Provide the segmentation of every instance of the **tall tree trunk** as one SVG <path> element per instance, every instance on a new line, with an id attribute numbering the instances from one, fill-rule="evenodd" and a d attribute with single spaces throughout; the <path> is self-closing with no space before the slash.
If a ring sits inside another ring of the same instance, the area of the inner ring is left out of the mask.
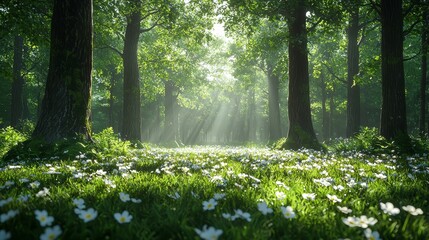
<path id="1" fill-rule="evenodd" d="M 254 86 L 251 86 L 248 91 L 248 97 L 247 99 L 248 103 L 247 122 L 247 141 L 255 141 L 256 139 L 256 114 L 255 95 L 255 91 L 253 87 Z"/>
<path id="2" fill-rule="evenodd" d="M 11 108 L 11 116 L 10 123 L 12 127 L 18 127 L 19 123 L 23 119 L 24 105 L 23 91 L 24 85 L 24 80 L 22 75 L 23 61 L 23 38 L 20 36 L 15 36 L 14 41 L 14 47 L 13 70 L 13 81 L 12 85 Z"/>
<path id="3" fill-rule="evenodd" d="M 359 132 L 360 124 L 360 89 L 359 85 L 355 81 L 356 76 L 359 72 L 359 50 L 358 45 L 359 23 L 359 7 L 356 3 L 351 11 L 351 16 L 347 30 L 348 38 L 347 55 L 348 59 L 347 64 L 348 64 L 347 87 L 347 112 L 346 133 L 346 137 L 351 137 Z"/>
<path id="4" fill-rule="evenodd" d="M 92 1 L 70 0 L 55 0 L 51 26 L 51 36 L 50 63 L 45 92 L 41 110 L 41 114 L 39 118 L 33 134 L 33 138 L 39 138 L 49 142 L 80 136 L 89 139 L 91 134 L 89 118 L 90 114 L 92 56 Z"/>
<path id="5" fill-rule="evenodd" d="M 326 106 L 327 97 L 326 84 L 323 72 L 322 72 L 320 76 L 321 83 L 322 99 L 322 135 L 325 140 L 329 139 L 330 137 L 329 132 L 330 134 L 329 127 L 329 117 Z"/>
<path id="6" fill-rule="evenodd" d="M 429 40 L 428 36 L 429 20 L 429 16 L 428 11 L 429 10 L 425 9 L 422 15 L 423 19 L 423 28 L 421 38 L 421 47 L 422 51 L 421 62 L 421 70 L 420 93 L 420 117 L 419 126 L 420 134 L 423 135 L 426 133 L 426 126 L 425 128 L 426 120 L 426 109 L 427 111 L 426 102 L 426 97 L 427 75 L 427 56 Z"/>
<path id="7" fill-rule="evenodd" d="M 171 142 L 177 140 L 178 130 L 178 116 L 176 106 L 177 108 L 177 96 L 175 84 L 170 81 L 165 81 L 165 97 L 164 101 L 165 113 L 165 118 L 163 136 L 163 140 L 169 142 Z"/>
<path id="8" fill-rule="evenodd" d="M 114 130 L 114 88 L 116 84 L 117 75 L 115 66 L 113 64 L 111 67 L 110 65 L 111 76 L 110 80 L 109 93 L 109 103 L 108 112 L 109 126 L 113 128 Z"/>
<path id="9" fill-rule="evenodd" d="M 141 14 L 139 10 L 131 13 L 127 18 L 127 23 L 124 43 L 123 62 L 124 73 L 123 104 L 123 112 L 122 135 L 123 138 L 128 140 L 139 141 L 141 140 L 141 127 L 140 94 L 140 84 L 138 62 L 137 56 L 139 36 L 140 36 L 140 28 Z"/>
<path id="10" fill-rule="evenodd" d="M 380 134 L 388 139 L 393 139 L 398 137 L 403 138 L 408 138 L 405 98 L 405 86 L 403 60 L 403 25 L 402 0 L 381 0 L 381 7 L 382 38 L 381 43 L 382 67 L 382 106 L 380 128 Z"/>
<path id="11" fill-rule="evenodd" d="M 283 147 L 287 149 L 312 148 L 320 149 L 320 147 L 313 128 L 311 117 L 309 85 L 308 63 L 307 38 L 305 0 L 290 1 L 288 12 L 288 19 L 289 41 L 288 45 L 289 63 L 289 96 L 288 103 L 289 125 L 289 130 L 287 140 Z"/>
<path id="12" fill-rule="evenodd" d="M 267 61 L 267 69 L 268 91 L 268 104 L 269 110 L 268 114 L 269 120 L 269 141 L 274 142 L 278 140 L 282 136 L 281 131 L 280 115 L 279 96 L 279 89 L 280 81 L 278 75 L 274 73 L 274 66 Z"/>

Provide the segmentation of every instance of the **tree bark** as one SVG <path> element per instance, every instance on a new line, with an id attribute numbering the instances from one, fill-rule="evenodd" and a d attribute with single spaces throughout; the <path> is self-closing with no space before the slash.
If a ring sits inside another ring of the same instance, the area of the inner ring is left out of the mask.
<path id="1" fill-rule="evenodd" d="M 347 54 L 348 59 L 347 64 L 348 64 L 347 87 L 347 110 L 346 133 L 346 137 L 351 137 L 359 132 L 360 124 L 360 86 L 356 83 L 355 79 L 359 71 L 359 50 L 358 45 L 359 23 L 359 7 L 356 3 L 351 11 L 351 17 L 349 22 L 349 26 L 347 30 L 348 39 Z"/>
<path id="2" fill-rule="evenodd" d="M 124 139 L 135 141 L 141 141 L 141 126 L 140 93 L 140 84 L 138 62 L 137 56 L 139 36 L 140 36 L 140 28 L 141 14 L 139 10 L 138 10 L 131 13 L 127 18 L 127 23 L 124 43 L 123 60 L 124 75 L 123 102 L 123 112 L 122 135 Z"/>
<path id="3" fill-rule="evenodd" d="M 421 47 L 422 51 L 421 62 L 421 70 L 420 93 L 420 114 L 419 129 L 422 136 L 426 133 L 426 112 L 427 108 L 426 105 L 427 71 L 427 56 L 429 40 L 428 36 L 429 20 L 429 16 L 428 11 L 429 10 L 425 9 L 422 15 L 423 21 L 423 28 L 421 38 Z"/>
<path id="4" fill-rule="evenodd" d="M 381 44 L 382 66 L 382 106 L 380 128 L 380 134 L 387 139 L 402 138 L 408 138 L 405 98 L 405 86 L 403 60 L 403 25 L 402 0 L 381 0 L 381 14 L 382 36 Z"/>
<path id="5" fill-rule="evenodd" d="M 178 130 L 178 125 L 177 102 L 177 94 L 176 92 L 177 90 L 174 84 L 170 81 L 165 81 L 165 100 L 164 98 L 165 116 L 163 136 L 163 140 L 169 142 L 175 141 L 177 140 Z"/>
<path id="6" fill-rule="evenodd" d="M 114 89 L 116 84 L 117 76 L 116 69 L 114 65 L 112 65 L 111 67 L 110 65 L 111 76 L 110 80 L 109 93 L 109 103 L 108 112 L 109 126 L 115 129 L 114 125 Z"/>
<path id="7" fill-rule="evenodd" d="M 330 138 L 330 126 L 329 117 L 326 106 L 327 96 L 326 85 L 325 78 L 323 72 L 322 72 L 320 76 L 321 83 L 322 99 L 322 135 L 324 140 L 326 140 Z"/>
<path id="8" fill-rule="evenodd" d="M 70 0 L 55 0 L 51 25 L 51 44 L 49 69 L 44 97 L 41 109 L 41 114 L 39 118 L 33 134 L 33 138 L 38 138 L 50 142 L 79 136 L 89 140 L 91 134 L 89 118 L 90 114 L 91 85 L 92 83 L 91 73 L 92 67 L 92 1 Z"/>
<path id="9" fill-rule="evenodd" d="M 289 37 L 288 49 L 289 59 L 289 96 L 288 103 L 289 125 L 289 130 L 287 140 L 283 147 L 287 149 L 293 149 L 308 148 L 319 149 L 320 147 L 313 128 L 311 116 L 309 89 L 308 59 L 307 42 L 306 15 L 305 0 L 291 1 L 289 5 L 288 23 Z"/>
<path id="10" fill-rule="evenodd" d="M 279 89 L 280 81 L 278 75 L 274 73 L 274 66 L 267 61 L 267 69 L 268 91 L 268 98 L 269 114 L 268 112 L 269 118 L 269 141 L 274 142 L 281 138 L 282 134 L 281 133 L 280 112 L 279 99 Z"/>
<path id="11" fill-rule="evenodd" d="M 23 46 L 24 48 L 23 39 L 21 36 L 15 36 L 14 41 L 14 47 L 13 70 L 13 81 L 12 85 L 11 108 L 11 114 L 10 125 L 16 128 L 19 124 L 23 118 L 24 110 L 24 100 L 23 96 L 24 80 L 22 75 L 23 61 Z"/>

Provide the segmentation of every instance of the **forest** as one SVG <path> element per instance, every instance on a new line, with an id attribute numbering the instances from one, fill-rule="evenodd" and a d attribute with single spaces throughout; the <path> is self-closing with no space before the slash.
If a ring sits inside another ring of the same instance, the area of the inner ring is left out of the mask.
<path id="1" fill-rule="evenodd" d="M 429 0 L 80 0 L 2 0 L 0 7 L 0 239 L 353 239 L 429 239 L 429 141 L 428 90 Z"/>

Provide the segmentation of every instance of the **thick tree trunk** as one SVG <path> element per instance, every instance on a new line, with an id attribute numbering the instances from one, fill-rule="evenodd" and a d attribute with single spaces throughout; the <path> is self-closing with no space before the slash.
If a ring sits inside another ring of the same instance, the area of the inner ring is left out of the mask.
<path id="1" fill-rule="evenodd" d="M 348 57 L 347 93 L 347 110 L 346 133 L 346 137 L 351 137 L 359 132 L 360 124 L 360 89 L 359 85 L 355 81 L 356 76 L 359 72 L 359 50 L 358 45 L 359 23 L 359 6 L 357 5 L 352 8 L 351 14 L 351 18 L 349 22 L 349 26 L 347 31 L 348 37 L 347 57 Z"/>
<path id="2" fill-rule="evenodd" d="M 122 135 L 123 138 L 128 140 L 139 141 L 141 140 L 141 127 L 140 94 L 140 84 L 138 62 L 137 56 L 139 36 L 140 36 L 140 27 L 141 15 L 140 11 L 135 11 L 128 16 L 124 43 L 123 62 L 124 73 L 123 104 L 123 112 Z"/>
<path id="3" fill-rule="evenodd" d="M 24 109 L 24 100 L 23 96 L 24 80 L 22 75 L 23 61 L 23 38 L 20 36 L 15 36 L 14 41 L 14 47 L 13 70 L 13 81 L 12 85 L 11 108 L 11 116 L 10 125 L 13 127 L 18 127 L 19 123 L 23 119 Z"/>
<path id="4" fill-rule="evenodd" d="M 49 142 L 80 136 L 89 139 L 90 137 L 90 125 L 89 118 L 90 114 L 92 55 L 92 1 L 70 0 L 55 0 L 51 26 L 51 44 L 49 69 L 44 97 L 41 109 L 41 114 L 39 118 L 33 134 L 33 138 L 39 138 Z"/>
<path id="5" fill-rule="evenodd" d="M 278 140 L 282 136 L 281 131 L 280 115 L 279 96 L 279 89 L 280 81 L 278 75 L 274 73 L 274 66 L 273 66 L 267 62 L 267 69 L 268 91 L 268 102 L 269 110 L 268 114 L 269 120 L 269 141 L 274 142 Z"/>
<path id="6" fill-rule="evenodd" d="M 403 60 L 403 23 L 402 0 L 381 0 L 381 7 L 382 38 L 381 43 L 382 67 L 382 107 L 380 127 L 380 134 L 388 139 L 393 139 L 398 137 L 403 138 L 408 138 L 405 98 L 405 86 Z"/>
<path id="7" fill-rule="evenodd" d="M 307 40 L 306 17 L 305 0 L 293 1 L 289 4 L 288 15 L 289 42 L 288 46 L 289 62 L 289 96 L 288 103 L 289 125 L 289 130 L 287 140 L 283 147 L 287 149 L 312 148 L 320 149 L 320 147 L 313 128 L 311 116 L 310 102 L 308 64 Z"/>
<path id="8" fill-rule="evenodd" d="M 429 16 L 428 11 L 429 10 L 425 9 L 422 15 L 423 19 L 423 28 L 421 38 L 421 47 L 422 51 L 421 62 L 421 70 L 420 93 L 420 117 L 419 126 L 420 134 L 423 135 L 426 133 L 426 126 L 425 128 L 426 120 L 426 112 L 427 108 L 426 105 L 427 71 L 427 56 L 429 40 L 428 36 L 429 20 Z"/>

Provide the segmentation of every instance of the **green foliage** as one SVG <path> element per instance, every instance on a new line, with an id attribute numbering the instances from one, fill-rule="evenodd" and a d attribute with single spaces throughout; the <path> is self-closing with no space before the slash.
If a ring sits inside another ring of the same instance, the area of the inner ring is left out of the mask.
<path id="1" fill-rule="evenodd" d="M 331 148 L 338 152 L 364 152 L 370 154 L 376 154 L 399 153 L 403 154 L 410 153 L 425 153 L 429 152 L 429 142 L 427 138 L 413 138 L 415 137 L 407 138 L 398 138 L 394 141 L 389 141 L 380 135 L 379 134 L 377 128 L 371 128 L 365 127 L 355 136 L 349 139 L 337 139 L 332 143 Z"/>
<path id="2" fill-rule="evenodd" d="M 332 148 L 336 151 L 340 152 L 344 151 L 345 152 L 350 152 L 354 151 L 358 152 L 360 151 L 368 153 L 378 153 L 376 154 L 384 153 L 388 153 L 398 151 L 398 149 L 393 142 L 388 141 L 378 133 L 378 129 L 374 128 L 363 127 L 357 135 L 349 139 L 338 139 L 332 144 Z"/>
<path id="3" fill-rule="evenodd" d="M 99 133 L 93 135 L 94 143 L 94 148 L 92 152 L 96 154 L 100 158 L 111 158 L 118 155 L 128 155 L 132 144 L 128 141 L 123 141 L 119 138 L 117 134 L 116 135 L 111 127 L 106 129 L 105 129 Z"/>
<path id="4" fill-rule="evenodd" d="M 378 232 L 382 239 L 429 239 L 428 200 L 429 196 L 427 167 L 428 161 L 425 156 L 413 156 L 408 162 L 412 168 L 405 168 L 396 161 L 402 157 L 391 154 L 375 156 L 363 154 L 326 154 L 315 151 L 280 151 L 263 148 L 247 148 L 195 147 L 170 149 L 162 148 L 139 149 L 131 152 L 129 156 L 118 155 L 109 161 L 95 161 L 89 156 L 92 152 L 85 152 L 73 158 L 54 161 L 41 161 L 23 160 L 6 165 L 1 163 L 0 186 L 2 205 L 2 230 L 10 232 L 12 239 L 38 239 L 46 229 L 36 218 L 34 210 L 45 210 L 53 219 L 52 225 L 62 228 L 61 239 L 199 239 L 195 229 L 202 229 L 204 225 L 222 230 L 221 239 L 364 239 L 364 231 L 366 227 Z M 82 199 L 85 203 L 82 210 L 93 209 L 99 214 L 87 223 L 79 215 L 74 199 Z M 114 213 L 122 213 L 125 209 L 132 217 L 130 222 L 120 224 L 114 217 Z M 106 130 L 96 137 L 110 143 L 115 137 L 111 130 Z M 391 214 L 380 207 L 380 203 L 388 202 L 397 208 L 397 214 Z M 355 227 L 344 224 L 347 217 L 362 217 Z M 412 215 L 402 207 L 410 205 L 420 209 L 423 214 Z M 258 203 L 264 201 L 273 212 L 266 214 L 258 209 Z M 288 206 L 294 211 L 294 218 L 288 218 L 280 209 Z M 218 203 L 210 210 L 203 210 L 203 204 L 211 199 Z M 365 227 L 365 217 L 377 220 Z M 239 210 L 248 214 L 248 218 L 236 214 Z M 352 213 L 346 213 L 338 207 L 347 207 Z M 238 218 L 226 219 L 226 212 Z M 328 199 L 334 194 L 341 202 Z M 17 210 L 17 214 L 5 214 Z M 121 199 L 120 194 L 128 196 Z M 305 194 L 314 196 L 309 199 Z"/>
<path id="5" fill-rule="evenodd" d="M 13 147 L 27 139 L 26 135 L 16 130 L 12 127 L 9 126 L 0 130 L 0 159 Z"/>

